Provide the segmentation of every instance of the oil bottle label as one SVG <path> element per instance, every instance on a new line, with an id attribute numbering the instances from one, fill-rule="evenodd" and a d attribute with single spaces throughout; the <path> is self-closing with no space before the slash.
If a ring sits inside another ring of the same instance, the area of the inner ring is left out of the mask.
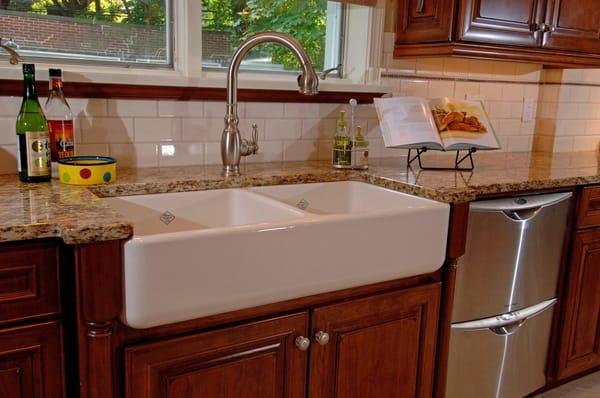
<path id="1" fill-rule="evenodd" d="M 50 141 L 48 131 L 43 131 L 39 132 L 25 132 L 25 148 L 20 148 L 21 143 L 19 142 L 18 152 L 21 154 L 24 149 L 26 155 L 27 169 L 27 176 L 32 177 L 48 176 L 51 172 L 50 165 Z M 23 171 L 21 162 L 19 162 L 19 171 Z"/>

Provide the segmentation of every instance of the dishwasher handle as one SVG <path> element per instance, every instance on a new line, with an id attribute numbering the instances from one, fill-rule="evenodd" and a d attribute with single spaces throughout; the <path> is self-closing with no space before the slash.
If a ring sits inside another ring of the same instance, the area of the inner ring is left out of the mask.
<path id="1" fill-rule="evenodd" d="M 450 328 L 467 331 L 471 331 L 489 329 L 493 332 L 500 335 L 508 335 L 513 333 L 529 319 L 538 315 L 554 305 L 558 300 L 554 298 L 524 309 L 488 318 L 452 324 Z"/>
<path id="2" fill-rule="evenodd" d="M 526 210 L 533 210 L 557 204 L 572 197 L 572 192 L 565 192 L 563 193 L 559 193 L 523 196 L 499 199 L 485 200 L 472 202 L 469 209 L 473 211 L 490 212 L 516 212 L 520 212 Z"/>

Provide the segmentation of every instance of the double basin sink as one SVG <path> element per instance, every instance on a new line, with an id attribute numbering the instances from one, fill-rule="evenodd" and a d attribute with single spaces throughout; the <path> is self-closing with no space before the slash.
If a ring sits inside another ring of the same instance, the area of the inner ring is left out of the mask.
<path id="1" fill-rule="evenodd" d="M 108 205 L 122 214 L 134 224 L 134 236 L 124 244 L 124 308 L 121 321 L 134 328 L 147 328 L 315 294 L 433 272 L 440 268 L 444 262 L 449 215 L 449 205 L 360 182 L 342 182 L 318 183 L 144 195 L 103 199 Z"/>

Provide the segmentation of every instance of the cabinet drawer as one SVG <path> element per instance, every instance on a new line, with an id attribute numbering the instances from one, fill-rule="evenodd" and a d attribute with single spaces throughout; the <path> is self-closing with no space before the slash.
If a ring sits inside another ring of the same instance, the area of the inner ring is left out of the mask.
<path id="1" fill-rule="evenodd" d="M 42 243 L 32 243 L 18 244 L 0 247 L 0 324 L 43 316 L 58 314 L 60 311 L 58 257 L 58 245 L 48 242 Z"/>
<path id="2" fill-rule="evenodd" d="M 583 189 L 580 201 L 579 210 L 577 220 L 577 227 L 582 228 L 596 226 L 600 226 L 600 186 L 595 186 L 593 187 L 588 187 Z"/>
<path id="3" fill-rule="evenodd" d="M 0 398 L 32 398 L 36 397 L 53 398 L 63 398 L 62 341 L 60 325 L 56 322 L 49 322 L 44 324 L 0 330 Z"/>

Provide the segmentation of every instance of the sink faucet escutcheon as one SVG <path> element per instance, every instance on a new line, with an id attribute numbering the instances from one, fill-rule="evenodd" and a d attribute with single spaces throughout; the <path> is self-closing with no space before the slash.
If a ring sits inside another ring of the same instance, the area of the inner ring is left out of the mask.
<path id="1" fill-rule="evenodd" d="M 222 135 L 221 146 L 221 154 L 223 165 L 223 176 L 240 176 L 239 165 L 241 157 L 255 154 L 258 150 L 258 134 L 256 125 L 253 126 L 252 140 L 242 139 L 239 130 L 239 120 L 237 109 L 238 74 L 242 60 L 251 49 L 261 44 L 268 43 L 276 43 L 288 48 L 298 59 L 301 65 L 302 73 L 298 78 L 299 92 L 305 95 L 314 95 L 318 93 L 319 79 L 313 67 L 311 60 L 302 46 L 298 41 L 286 34 L 274 32 L 263 32 L 248 38 L 240 45 L 232 57 L 227 76 L 227 107 L 225 119 L 225 127 Z"/>

